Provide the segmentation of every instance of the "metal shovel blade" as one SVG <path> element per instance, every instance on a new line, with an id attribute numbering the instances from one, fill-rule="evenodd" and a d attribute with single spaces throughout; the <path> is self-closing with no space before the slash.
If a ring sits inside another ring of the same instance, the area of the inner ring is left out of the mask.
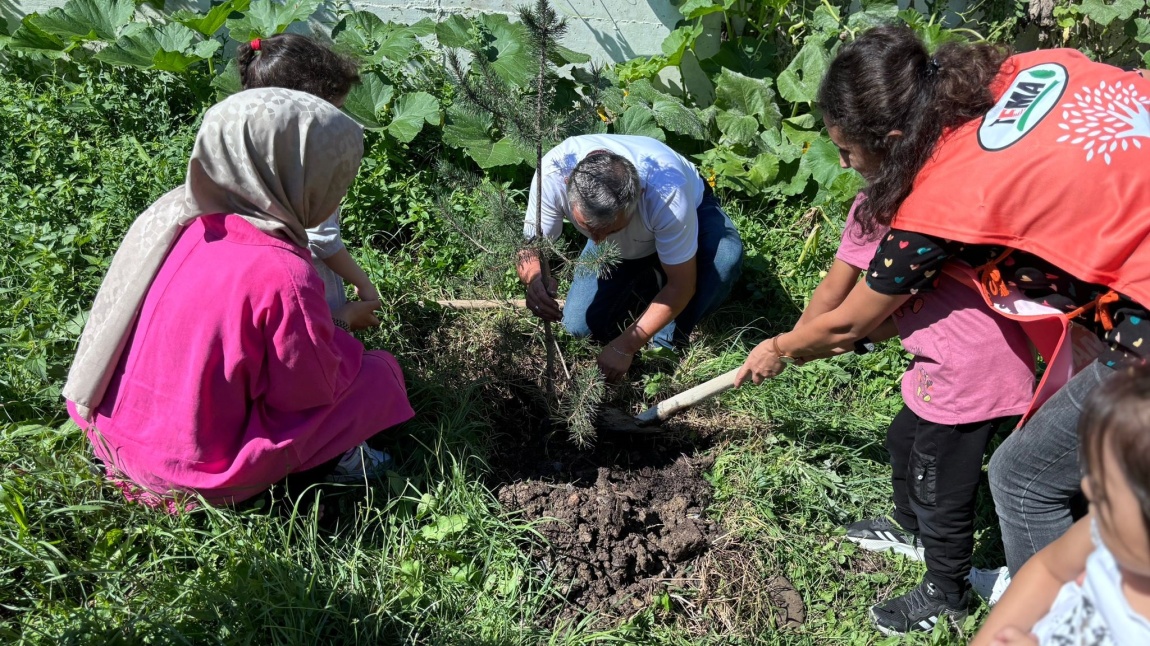
<path id="1" fill-rule="evenodd" d="M 739 368 L 735 368 L 717 377 L 674 396 L 658 404 L 635 416 L 613 409 L 606 409 L 600 412 L 596 421 L 596 427 L 602 431 L 638 434 L 656 434 L 662 431 L 657 425 L 678 413 L 726 391 L 734 387 L 734 380 Z"/>

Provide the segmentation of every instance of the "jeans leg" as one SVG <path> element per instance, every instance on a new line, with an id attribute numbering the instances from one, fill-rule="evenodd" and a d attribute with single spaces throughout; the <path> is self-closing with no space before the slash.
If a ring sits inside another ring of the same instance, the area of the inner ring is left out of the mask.
<path id="1" fill-rule="evenodd" d="M 564 308 L 563 323 L 568 332 L 574 337 L 589 337 L 598 343 L 607 343 L 618 335 L 629 323 L 630 318 L 647 306 L 658 290 L 657 275 L 652 268 L 658 264 L 656 255 L 645 258 L 622 261 L 612 268 L 606 278 L 583 272 L 577 273 L 568 292 Z M 585 256 L 597 252 L 597 246 L 589 240 L 580 256 Z"/>
<path id="2" fill-rule="evenodd" d="M 975 504 L 985 451 L 1000 420 L 951 425 L 934 423 L 922 419 L 912 450 L 909 469 L 909 499 L 919 523 L 920 537 L 924 547 L 928 579 L 949 596 L 961 594 L 966 587 L 974 546 Z"/>
<path id="3" fill-rule="evenodd" d="M 905 405 L 891 423 L 887 432 L 885 446 L 889 453 L 892 470 L 892 488 L 894 508 L 893 519 L 904 529 L 916 534 L 919 530 L 918 520 L 911 506 L 908 494 L 907 479 L 911 452 L 914 444 L 919 418 Z"/>
<path id="4" fill-rule="evenodd" d="M 696 254 L 697 278 L 695 294 L 681 313 L 676 317 L 672 343 L 684 344 L 698 322 L 716 310 L 727 297 L 741 273 L 744 252 L 742 241 L 733 223 L 723 210 L 711 192 L 707 191 L 698 209 L 698 250 Z"/>
<path id="5" fill-rule="evenodd" d="M 1079 491 L 1081 475 L 1078 459 L 1077 426 L 1087 395 L 1115 370 L 1095 361 L 1075 377 L 1040 408 L 1025 426 L 1008 437 L 992 456 L 989 469 L 991 488 L 1001 528 L 1008 566 L 1013 576 L 1037 552 L 1066 532 L 1073 523 L 1073 502 Z"/>

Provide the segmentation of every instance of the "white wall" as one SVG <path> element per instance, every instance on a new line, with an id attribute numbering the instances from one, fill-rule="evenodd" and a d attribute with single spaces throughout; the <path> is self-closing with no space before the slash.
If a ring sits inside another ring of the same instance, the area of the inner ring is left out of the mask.
<path id="1" fill-rule="evenodd" d="M 681 17 L 670 0 L 552 0 L 556 11 L 568 18 L 570 30 L 563 44 L 574 50 L 589 54 L 599 63 L 624 61 L 636 56 L 659 53 L 662 41 Z M 502 13 L 517 17 L 516 8 L 531 0 L 354 0 L 348 4 L 354 9 L 372 11 L 388 21 L 413 22 L 426 18 L 442 20 L 453 14 Z M 64 5 L 64 0 L 0 0 L 0 13 L 14 28 L 20 17 L 34 11 L 44 12 L 52 7 Z M 166 0 L 165 11 L 172 11 L 182 8 L 191 8 L 202 11 L 209 5 L 208 0 Z"/>

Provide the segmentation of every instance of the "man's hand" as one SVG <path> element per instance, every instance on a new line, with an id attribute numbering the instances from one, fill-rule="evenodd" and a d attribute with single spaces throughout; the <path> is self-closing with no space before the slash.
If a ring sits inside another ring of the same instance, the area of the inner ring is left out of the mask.
<path id="1" fill-rule="evenodd" d="M 378 299 L 369 301 L 350 301 L 333 312 L 333 318 L 345 321 L 353 331 L 378 326 L 380 322 L 373 312 L 381 307 L 382 303 Z"/>
<path id="2" fill-rule="evenodd" d="M 544 277 L 540 274 L 528 283 L 526 291 L 526 302 L 529 309 L 537 316 L 547 321 L 556 322 L 562 320 L 562 311 L 556 299 L 557 293 L 557 281 L 551 277 Z"/>
<path id="3" fill-rule="evenodd" d="M 633 354 L 626 353 L 611 344 L 604 346 L 599 355 L 597 361 L 598 366 L 608 382 L 616 382 L 622 379 L 626 374 L 630 368 L 633 361 Z"/>
<path id="4" fill-rule="evenodd" d="M 771 339 L 761 343 L 751 352 L 736 376 L 734 384 L 736 388 L 751 379 L 756 386 L 768 379 L 775 377 L 787 367 L 774 352 Z"/>

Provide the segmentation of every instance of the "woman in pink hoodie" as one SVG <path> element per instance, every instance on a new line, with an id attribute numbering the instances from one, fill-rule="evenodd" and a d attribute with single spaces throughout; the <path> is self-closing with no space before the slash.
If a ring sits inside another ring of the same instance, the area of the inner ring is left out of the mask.
<path id="1" fill-rule="evenodd" d="M 365 350 L 349 331 L 374 325 L 378 301 L 354 301 L 332 312 L 325 303 L 323 285 L 311 265 L 305 230 L 331 215 L 350 185 L 362 159 L 362 128 L 329 103 L 306 93 L 267 87 L 235 94 L 206 112 L 189 164 L 186 183 L 157 200 L 130 228 L 97 295 L 64 391 L 71 417 L 85 430 L 108 474 L 132 499 L 173 509 L 186 507 L 196 495 L 213 504 L 238 502 L 257 495 L 285 477 L 303 472 L 341 480 L 364 479 L 377 470 L 383 455 L 362 444 L 366 439 L 413 416 L 400 368 L 389 352 Z"/>

